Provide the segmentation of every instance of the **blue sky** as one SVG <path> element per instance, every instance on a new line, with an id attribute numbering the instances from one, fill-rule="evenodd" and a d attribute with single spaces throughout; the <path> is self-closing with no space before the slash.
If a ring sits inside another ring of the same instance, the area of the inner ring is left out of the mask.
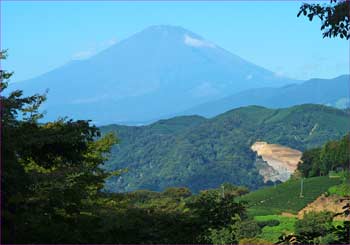
<path id="1" fill-rule="evenodd" d="M 2 64 L 4 68 L 15 71 L 15 76 L 11 79 L 18 81 L 31 78 L 60 66 L 74 59 L 86 58 L 151 25 L 165 24 L 181 26 L 194 32 L 208 40 L 254 63 L 282 75 L 298 79 L 307 79 L 315 77 L 324 78 L 331 78 L 342 74 L 349 73 L 349 41 L 337 39 L 323 39 L 319 27 L 319 21 L 310 22 L 305 18 L 296 18 L 299 6 L 303 3 L 294 1 L 284 2 L 271 1 L 267 2 L 254 1 L 244 2 L 185 2 L 181 1 L 173 2 L 119 2 L 115 1 L 103 2 L 92 1 L 62 2 L 57 1 L 17 2 L 1 1 L 1 49 L 9 49 L 9 59 Z"/>

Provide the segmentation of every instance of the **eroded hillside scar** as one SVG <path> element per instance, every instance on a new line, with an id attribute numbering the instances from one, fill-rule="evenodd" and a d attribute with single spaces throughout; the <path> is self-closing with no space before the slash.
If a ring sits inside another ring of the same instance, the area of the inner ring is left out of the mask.
<path id="1" fill-rule="evenodd" d="M 277 144 L 268 144 L 267 142 L 259 141 L 252 144 L 251 148 L 257 155 L 256 163 L 260 173 L 264 178 L 264 182 L 271 181 L 278 181 L 278 180 L 283 182 L 289 179 L 292 173 L 296 170 L 297 166 L 300 161 L 303 152 L 288 147 Z"/>

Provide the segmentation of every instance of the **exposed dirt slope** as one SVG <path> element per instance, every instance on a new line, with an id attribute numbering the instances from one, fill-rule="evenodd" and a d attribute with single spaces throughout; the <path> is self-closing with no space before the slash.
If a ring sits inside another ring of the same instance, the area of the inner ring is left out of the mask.
<path id="1" fill-rule="evenodd" d="M 264 181 L 267 182 L 268 180 L 275 181 L 277 180 L 284 181 L 288 180 L 291 174 L 295 171 L 300 160 L 303 152 L 288 147 L 276 144 L 269 144 L 266 142 L 262 142 L 260 141 L 255 143 L 251 147 L 251 149 L 256 152 L 258 156 L 262 159 L 265 165 L 260 163 L 259 171 L 262 176 L 264 176 Z"/>
<path id="2" fill-rule="evenodd" d="M 334 213 L 340 213 L 342 212 L 342 208 L 346 203 L 347 201 L 343 198 L 336 195 L 334 195 L 328 196 L 322 195 L 319 197 L 313 202 L 309 204 L 304 208 L 298 212 L 298 218 L 302 218 L 305 213 L 312 211 L 318 212 L 327 211 Z M 334 219 L 337 220 L 349 220 L 350 222 L 350 216 L 346 217 L 338 216 Z"/>

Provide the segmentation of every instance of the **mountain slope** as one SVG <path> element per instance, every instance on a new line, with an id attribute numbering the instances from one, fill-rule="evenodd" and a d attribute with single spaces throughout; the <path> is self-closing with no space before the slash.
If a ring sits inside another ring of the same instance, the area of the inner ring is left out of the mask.
<path id="1" fill-rule="evenodd" d="M 114 131 L 121 140 L 121 143 L 113 148 L 111 157 L 104 168 L 111 170 L 123 168 L 128 168 L 128 173 L 108 180 L 106 189 L 112 191 L 129 191 L 140 189 L 161 190 L 170 186 L 185 186 L 194 191 L 216 187 L 225 182 L 256 188 L 263 185 L 263 178 L 259 174 L 255 165 L 256 155 L 250 148 L 256 141 L 264 141 L 271 143 L 279 144 L 301 150 L 321 145 L 331 139 L 337 139 L 349 132 L 349 115 L 343 111 L 320 105 L 307 104 L 278 110 L 255 106 L 251 106 L 232 110 L 211 119 L 207 119 L 196 116 L 174 118 L 157 122 L 148 126 L 137 127 L 113 125 L 101 127 L 103 133 Z"/>
<path id="2" fill-rule="evenodd" d="M 45 106 L 48 113 L 47 120 L 60 116 L 69 116 L 75 118 L 88 118 L 99 124 L 105 124 L 115 122 L 138 121 L 146 121 L 159 118 L 163 115 L 173 114 L 203 103 L 226 96 L 236 92 L 258 87 L 279 86 L 293 82 L 287 79 L 275 76 L 272 72 L 251 63 L 227 51 L 204 39 L 198 35 L 180 27 L 168 26 L 152 26 L 118 43 L 87 60 L 73 61 L 59 68 L 33 79 L 10 85 L 14 88 L 24 89 L 26 93 L 30 94 L 42 91 L 49 87 L 48 101 Z"/>
<path id="3" fill-rule="evenodd" d="M 303 197 L 300 197 L 300 180 L 291 180 L 287 182 L 279 184 L 274 187 L 266 187 L 249 193 L 241 197 L 240 200 L 248 202 L 248 211 L 252 216 L 261 215 L 281 214 L 283 212 L 287 212 L 295 214 L 317 198 L 331 187 L 340 184 L 341 180 L 338 178 L 330 178 L 326 176 L 319 177 L 307 178 L 304 181 L 304 190 Z"/>
<path id="4" fill-rule="evenodd" d="M 214 101 L 202 104 L 188 110 L 182 113 L 183 115 L 190 114 L 195 114 L 210 117 L 217 115 L 231 109 L 243 106 L 252 105 L 256 105 L 265 106 L 271 108 L 282 108 L 300 104 L 311 103 L 321 104 L 333 106 L 339 108 L 344 108 L 349 106 L 349 91 L 350 75 L 344 75 L 333 79 L 314 79 L 298 84 L 293 84 L 278 88 L 258 88 L 245 91 Z"/>

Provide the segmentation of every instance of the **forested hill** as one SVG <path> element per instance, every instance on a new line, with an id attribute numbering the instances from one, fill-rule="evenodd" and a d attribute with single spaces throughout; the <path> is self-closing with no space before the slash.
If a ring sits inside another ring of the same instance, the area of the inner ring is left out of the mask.
<path id="1" fill-rule="evenodd" d="M 350 137 L 349 133 L 340 140 L 334 141 L 330 141 L 323 145 L 322 147 L 310 149 L 304 152 L 302 158 L 303 163 L 298 166 L 299 171 L 306 177 L 311 177 L 325 175 L 329 174 L 330 171 L 336 171 L 343 170 L 347 169 L 349 162 L 350 158 L 349 153 Z"/>
<path id="2" fill-rule="evenodd" d="M 236 185 L 243 185 L 253 189 L 257 188 L 264 183 L 255 166 L 255 154 L 250 150 L 250 146 L 256 141 L 265 141 L 269 143 L 276 143 L 302 150 L 308 149 L 319 146 L 329 140 L 342 138 L 349 130 L 349 114 L 344 111 L 321 105 L 306 104 L 283 109 L 270 109 L 258 106 L 251 106 L 235 109 L 210 119 L 197 116 L 183 116 L 161 121 L 145 126 L 128 126 L 112 125 L 101 127 L 102 133 L 115 132 L 121 143 L 113 147 L 111 156 L 105 167 L 110 170 L 127 168 L 128 172 L 119 177 L 109 179 L 105 188 L 110 191 L 128 191 L 140 189 L 161 190 L 170 186 L 185 186 L 194 191 L 216 187 L 226 181 Z"/>

